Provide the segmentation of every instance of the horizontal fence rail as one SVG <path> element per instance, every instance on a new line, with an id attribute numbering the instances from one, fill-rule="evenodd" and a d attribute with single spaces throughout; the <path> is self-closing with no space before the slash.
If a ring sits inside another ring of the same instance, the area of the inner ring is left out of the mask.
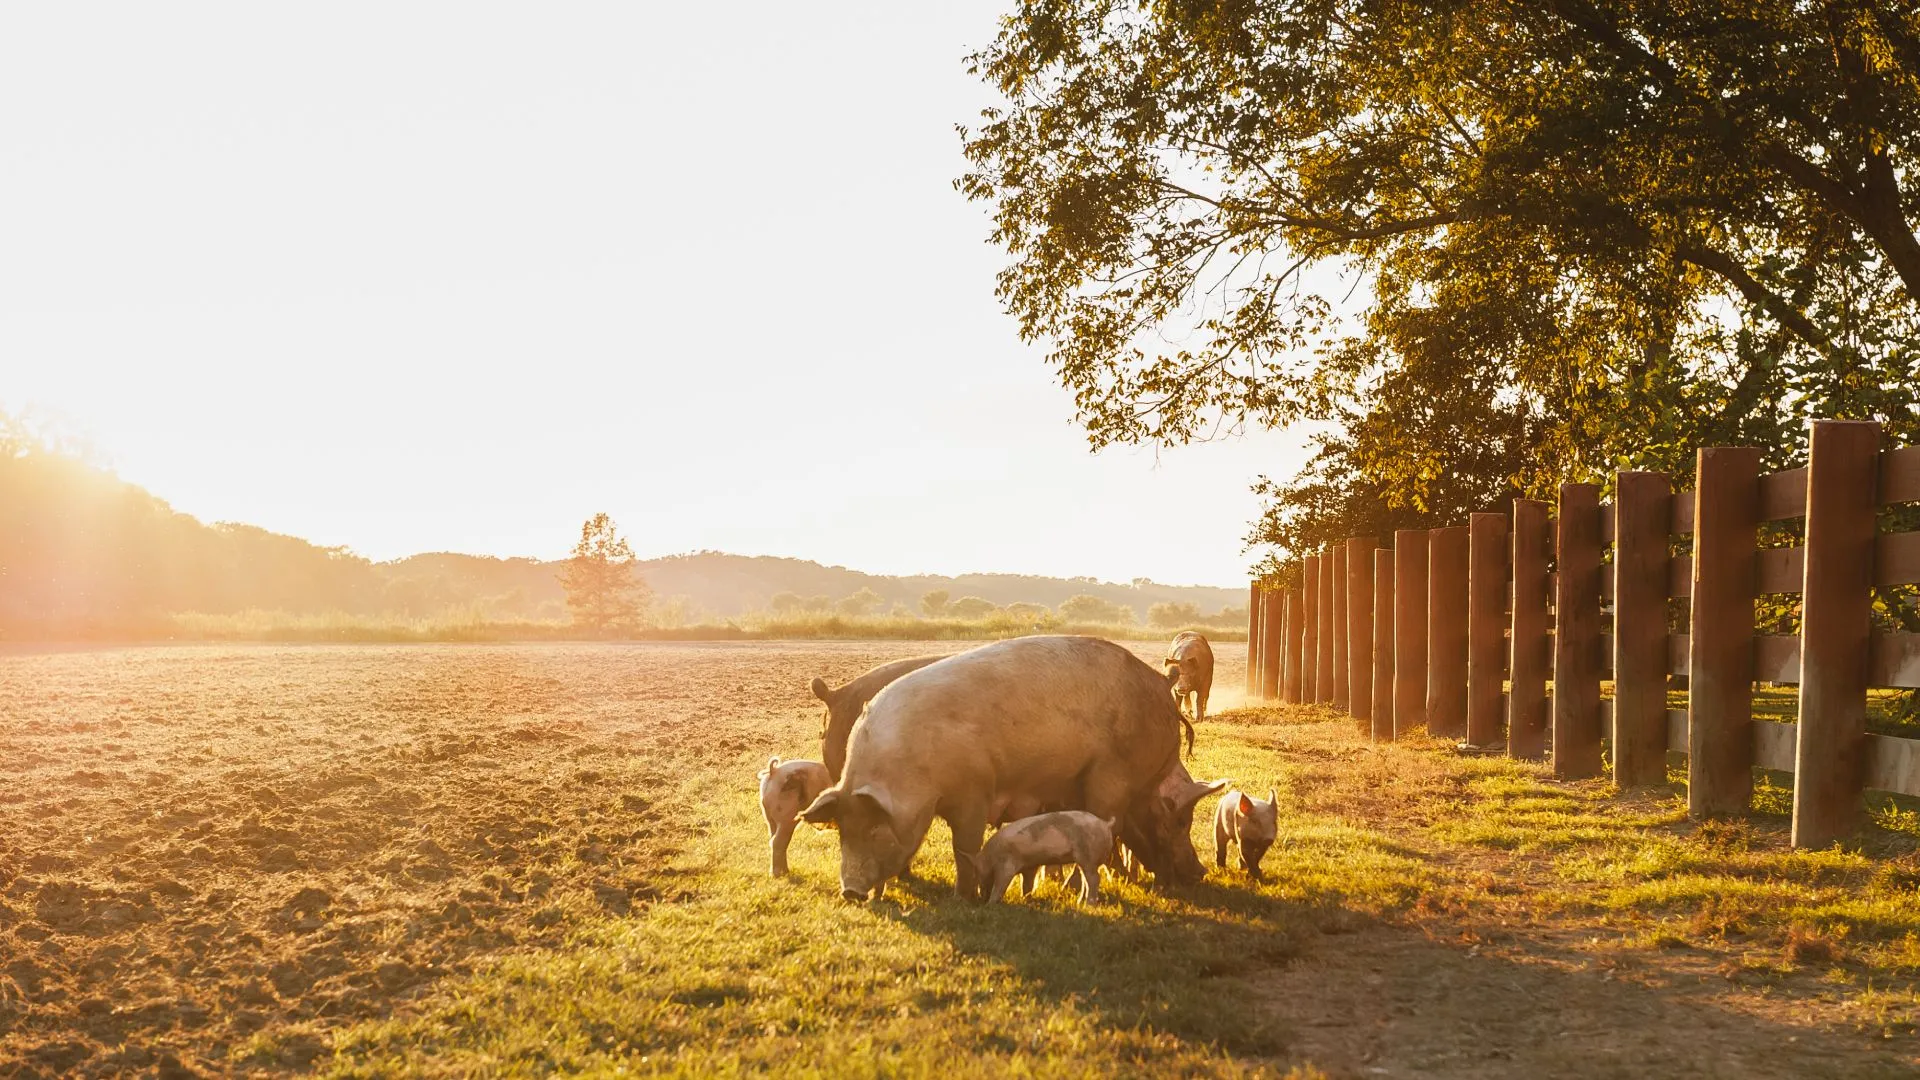
<path id="1" fill-rule="evenodd" d="M 1248 690 L 1260 697 L 1352 711 L 1362 731 L 1382 741 L 1416 728 L 1522 758 L 1547 758 L 1561 777 L 1599 776 L 1609 764 L 1622 787 L 1664 783 L 1669 752 L 1687 754 L 1689 809 L 1697 817 L 1746 812 L 1754 767 L 1794 773 L 1794 844 L 1824 847 L 1857 828 L 1866 790 L 1920 797 L 1920 740 L 1866 732 L 1869 689 L 1920 689 L 1920 635 L 1872 627 L 1874 589 L 1920 584 L 1920 532 L 1878 532 L 1878 510 L 1920 500 L 1920 446 L 1880 451 L 1878 423 L 1812 421 L 1808 465 L 1762 474 L 1756 448 L 1705 447 L 1686 485 L 1657 473 L 1616 473 L 1609 501 L 1592 485 L 1564 484 L 1555 503 L 1516 500 L 1509 514 L 1475 514 L 1459 527 L 1395 531 L 1390 550 L 1368 537 L 1335 543 L 1290 567 L 1286 582 L 1255 582 L 1251 592 Z M 1752 715 L 1755 684 L 1798 687 L 1797 719 L 1787 723 Z M 1777 597 L 1801 620 L 1798 636 L 1758 632 L 1753 607 L 1760 597 Z M 1686 688 L 1688 709 L 1667 708 L 1669 686 Z M 1762 536 L 1801 536 L 1797 545 L 1759 547 Z M 1685 633 L 1669 629 L 1674 610 L 1686 612 Z"/>

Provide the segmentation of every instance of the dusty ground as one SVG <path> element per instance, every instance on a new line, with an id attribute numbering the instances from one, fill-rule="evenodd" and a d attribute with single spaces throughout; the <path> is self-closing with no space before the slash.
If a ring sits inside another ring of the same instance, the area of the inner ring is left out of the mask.
<path id="1" fill-rule="evenodd" d="M 0 654 L 0 1074 L 80 1075 L 138 1069 L 300 1067 L 321 1054 L 330 1028 L 384 1013 L 486 953 L 555 944 L 577 920 L 672 893 L 676 884 L 657 873 L 677 839 L 661 826 L 649 795 L 686 755 L 736 754 L 755 737 L 735 716 L 818 711 L 805 686 L 818 673 L 838 683 L 889 657 L 969 644 L 627 645 L 198 647 Z M 274 1058 L 248 1057 L 249 1039 L 276 1033 Z"/>
<path id="2" fill-rule="evenodd" d="M 702 887 L 667 867 L 701 811 L 658 796 L 679 768 L 697 762 L 803 749 L 819 713 L 805 686 L 816 673 L 838 683 L 883 660 L 970 643 L 810 643 L 205 648 L 0 653 L 0 1076 L 295 1072 L 318 1062 L 335 1030 L 408 1009 L 496 956 L 558 949 L 577 926 L 683 897 Z M 1434 747 L 1368 750 L 1340 722 L 1270 728 L 1263 719 L 1255 753 L 1284 763 L 1295 822 L 1332 821 L 1390 839 L 1433 885 L 1431 895 L 1386 909 L 1321 894 L 1288 945 L 1235 974 L 1234 1006 L 1270 1012 L 1286 1049 L 1256 1069 L 1312 1062 L 1335 1076 L 1661 1075 L 1750 1077 L 1920 1075 L 1911 1025 L 1863 1020 L 1861 993 L 1823 981 L 1823 966 L 1755 973 L 1737 962 L 1739 947 L 1622 945 L 1643 928 L 1564 900 L 1567 886 L 1539 855 L 1447 840 L 1433 829 L 1438 816 L 1467 813 L 1459 767 Z M 1222 647 L 1216 710 L 1235 704 L 1243 646 Z M 728 799 L 751 799 L 751 776 Z"/>

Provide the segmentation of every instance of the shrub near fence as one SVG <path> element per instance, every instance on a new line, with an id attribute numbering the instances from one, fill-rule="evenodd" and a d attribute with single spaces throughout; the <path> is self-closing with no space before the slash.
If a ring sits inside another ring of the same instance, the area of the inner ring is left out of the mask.
<path id="1" fill-rule="evenodd" d="M 1874 588 L 1920 583 L 1920 532 L 1878 532 L 1879 509 L 1920 499 L 1920 446 L 1882 451 L 1877 422 L 1813 421 L 1809 465 L 1763 475 L 1755 447 L 1716 447 L 1699 450 L 1692 489 L 1675 494 L 1668 476 L 1640 471 L 1616 474 L 1612 502 L 1601 502 L 1594 485 L 1563 484 L 1556 504 L 1516 499 L 1511 514 L 1475 514 L 1467 527 L 1396 533 L 1392 557 L 1373 557 L 1371 539 L 1348 541 L 1302 561 L 1302 592 L 1254 585 L 1255 620 L 1285 632 L 1286 647 L 1250 651 L 1251 683 L 1265 698 L 1349 707 L 1376 740 L 1420 726 L 1517 757 L 1548 758 L 1564 779 L 1600 775 L 1603 740 L 1611 745 L 1615 780 L 1626 787 L 1663 783 L 1669 750 L 1687 754 L 1689 810 L 1695 818 L 1744 813 L 1751 803 L 1753 766 L 1794 773 L 1792 840 L 1796 847 L 1825 847 L 1856 829 L 1867 789 L 1920 797 L 1920 741 L 1867 732 L 1868 693 L 1871 688 L 1920 688 L 1920 635 L 1876 630 L 1871 621 Z M 1798 595 L 1801 631 L 1793 636 L 1756 633 L 1755 600 L 1770 593 Z M 1799 685 L 1797 722 L 1756 719 L 1751 711 L 1755 681 Z M 1763 525 L 1804 518 L 1804 542 L 1792 547 L 1759 547 Z M 1668 680 L 1676 674 L 1688 678 L 1687 709 L 1667 709 Z M 1685 634 L 1669 630 L 1674 600 L 1687 610 Z M 1424 694 L 1394 681 L 1424 671 Z"/>

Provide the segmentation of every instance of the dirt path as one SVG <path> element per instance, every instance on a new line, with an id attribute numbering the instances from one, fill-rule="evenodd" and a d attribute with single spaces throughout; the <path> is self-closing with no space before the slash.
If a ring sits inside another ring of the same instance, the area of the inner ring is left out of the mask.
<path id="1" fill-rule="evenodd" d="M 1477 805 L 1462 792 L 1471 766 L 1434 743 L 1375 749 L 1338 721 L 1285 729 L 1276 748 L 1293 761 L 1301 808 L 1376 830 L 1418 854 L 1435 875 L 1437 887 L 1409 910 L 1355 924 L 1352 932 L 1311 937 L 1299 961 L 1256 980 L 1261 1005 L 1293 1032 L 1288 1058 L 1317 1065 L 1334 1076 L 1511 1077 L 1904 1077 L 1920 1075 L 1920 1045 L 1909 1022 L 1876 1023 L 1858 993 L 1843 995 L 1823 977 L 1822 966 L 1755 970 L 1743 965 L 1738 940 L 1704 945 L 1647 945 L 1632 920 L 1564 903 L 1567 883 L 1555 876 L 1550 855 L 1446 842 L 1430 828 L 1440 817 L 1475 814 Z M 1657 812 L 1661 795 L 1606 796 L 1625 815 Z M 1763 831 L 1754 842 L 1784 849 L 1786 839 Z M 1597 783 L 1565 787 L 1600 796 Z"/>

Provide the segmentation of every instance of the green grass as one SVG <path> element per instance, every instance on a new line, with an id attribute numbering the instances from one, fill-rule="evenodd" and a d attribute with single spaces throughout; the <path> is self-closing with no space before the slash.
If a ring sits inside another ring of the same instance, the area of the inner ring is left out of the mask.
<path id="1" fill-rule="evenodd" d="M 740 781 L 756 764 L 749 755 L 687 780 L 677 801 L 685 808 L 705 798 L 705 818 L 682 808 L 672 826 L 704 829 L 682 858 L 690 883 L 683 898 L 591 926 L 560 951 L 512 956 L 453 986 L 418 1013 L 349 1031 L 325 1072 L 342 1076 L 489 1071 L 737 1075 L 772 1070 L 823 1076 L 1105 1076 L 1147 1069 L 1182 1075 L 1237 1076 L 1268 1067 L 1287 1035 L 1255 1010 L 1220 1008 L 1218 997 L 1247 978 L 1291 961 L 1302 937 L 1406 906 L 1427 880 L 1423 863 L 1376 833 L 1325 821 L 1295 821 L 1283 837 L 1291 873 L 1254 888 L 1239 871 L 1218 871 L 1196 886 L 1162 892 L 1124 882 L 1109 883 L 1107 903 L 1084 908 L 1057 883 L 1045 883 L 1035 897 L 999 906 L 976 906 L 951 896 L 951 855 L 938 825 L 915 865 L 917 880 L 869 906 L 848 905 L 836 896 L 837 849 L 831 832 L 795 839 L 793 880 L 776 883 L 765 874 L 765 829 Z M 1283 783 L 1258 727 L 1210 731 L 1195 771 L 1262 787 Z"/>
<path id="2" fill-rule="evenodd" d="M 1083 908 L 1056 883 L 1004 906 L 980 907 L 951 897 L 951 858 L 938 825 L 915 865 L 916 880 L 863 907 L 837 899 L 833 834 L 797 837 L 789 882 L 765 876 L 764 830 L 748 783 L 759 751 L 721 755 L 683 777 L 657 824 L 690 837 L 672 870 L 680 891 L 627 917 L 591 921 L 560 949 L 504 956 L 466 978 L 449 980 L 411 1011 L 342 1032 L 320 1070 L 332 1076 L 487 1074 L 906 1076 L 1274 1075 L 1293 1063 L 1284 1011 L 1218 1004 L 1252 997 L 1319 936 L 1411 923 L 1447 940 L 1498 940 L 1524 953 L 1528 940 L 1512 928 L 1547 924 L 1579 929 L 1580 949 L 1656 965 L 1707 955 L 1736 987 L 1783 993 L 1801 976 L 1863 1028 L 1885 1037 L 1911 1032 L 1920 1008 L 1920 829 L 1914 816 L 1882 815 L 1851 849 L 1791 852 L 1777 814 L 1696 826 L 1686 821 L 1680 787 L 1623 795 L 1604 782 L 1555 783 L 1538 764 L 1447 755 L 1430 739 L 1371 749 L 1322 710 L 1260 708 L 1235 711 L 1202 726 L 1194 774 L 1281 793 L 1281 831 L 1264 884 L 1212 866 L 1207 803 L 1194 831 L 1209 877 L 1193 887 L 1158 890 L 1115 881 L 1104 904 Z M 1482 969 L 1462 966 L 1449 972 L 1467 995 Z"/>
<path id="3" fill-rule="evenodd" d="M 1603 918 L 1660 947 L 1718 947 L 1747 960 L 1764 957 L 1788 970 L 1800 963 L 1835 965 L 1855 980 L 1885 982 L 1920 976 L 1920 830 L 1914 813 L 1881 803 L 1853 845 L 1801 852 L 1785 846 L 1788 803 L 1776 784 L 1758 784 L 1752 814 L 1741 820 L 1692 824 L 1686 819 L 1683 783 L 1653 792 L 1622 796 L 1605 783 L 1559 784 L 1543 779 L 1535 768 L 1502 763 L 1469 784 L 1467 802 L 1474 812 L 1433 826 L 1431 834 L 1442 841 L 1543 856 L 1547 867 L 1531 896 L 1543 908 Z"/>

